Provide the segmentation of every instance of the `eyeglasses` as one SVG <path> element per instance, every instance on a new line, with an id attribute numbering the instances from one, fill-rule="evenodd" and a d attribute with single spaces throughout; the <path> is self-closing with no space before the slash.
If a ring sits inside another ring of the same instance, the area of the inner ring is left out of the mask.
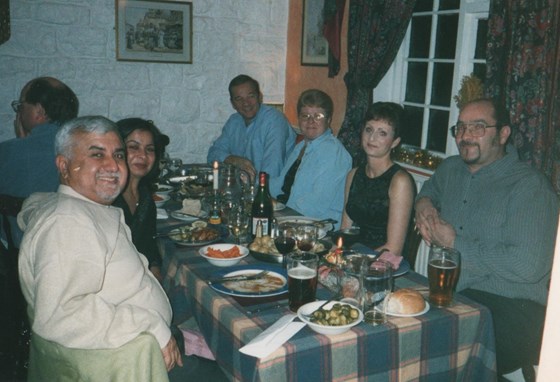
<path id="1" fill-rule="evenodd" d="M 11 106 L 15 113 L 17 113 L 20 111 L 22 106 L 25 102 L 26 101 L 24 101 L 15 100 L 11 102 Z"/>
<path id="2" fill-rule="evenodd" d="M 463 136 L 467 130 L 471 136 L 476 137 L 480 137 L 484 136 L 488 128 L 498 127 L 498 125 L 488 125 L 484 122 L 479 122 L 467 123 L 458 122 L 455 126 L 450 127 L 451 133 L 454 138 L 458 136 Z"/>
<path id="3" fill-rule="evenodd" d="M 300 120 L 309 122 L 312 121 L 319 122 L 326 118 L 326 116 L 322 113 L 317 113 L 312 115 L 310 114 L 300 114 L 298 117 Z"/>

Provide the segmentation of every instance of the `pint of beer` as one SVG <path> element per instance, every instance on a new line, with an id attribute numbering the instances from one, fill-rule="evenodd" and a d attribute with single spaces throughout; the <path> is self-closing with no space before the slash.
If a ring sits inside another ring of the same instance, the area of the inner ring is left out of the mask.
<path id="1" fill-rule="evenodd" d="M 313 253 L 303 252 L 301 253 L 291 253 L 287 255 L 288 290 L 289 308 L 295 312 L 304 304 L 315 301 L 318 277 L 317 269 L 319 261 L 317 255 Z"/>
<path id="2" fill-rule="evenodd" d="M 448 306 L 452 303 L 453 297 L 453 293 L 458 281 L 460 273 L 460 252 L 452 248 L 432 246 L 429 255 L 428 267 L 429 297 L 430 303 L 436 306 L 443 307 Z"/>

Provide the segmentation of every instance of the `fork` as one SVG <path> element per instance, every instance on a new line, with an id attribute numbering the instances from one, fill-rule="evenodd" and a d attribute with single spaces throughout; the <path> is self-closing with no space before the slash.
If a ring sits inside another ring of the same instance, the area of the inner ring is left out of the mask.
<path id="1" fill-rule="evenodd" d="M 264 270 L 260 272 L 255 274 L 243 275 L 230 276 L 217 278 L 208 280 L 208 284 L 225 283 L 223 282 L 234 281 L 240 281 L 253 280 L 261 278 L 265 276 L 270 272 L 266 270 Z"/>

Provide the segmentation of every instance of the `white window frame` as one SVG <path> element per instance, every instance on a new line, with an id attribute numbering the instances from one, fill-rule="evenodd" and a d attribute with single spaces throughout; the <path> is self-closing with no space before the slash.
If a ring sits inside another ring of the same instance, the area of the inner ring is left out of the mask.
<path id="1" fill-rule="evenodd" d="M 457 95 L 463 76 L 472 74 L 474 63 L 485 63 L 486 60 L 474 59 L 478 19 L 488 18 L 489 0 L 461 0 L 459 12 L 456 50 L 452 89 L 451 96 Z M 388 101 L 403 104 L 405 99 L 407 72 L 406 58 L 409 50 L 411 28 L 410 24 L 394 62 L 378 86 L 373 91 L 373 101 Z M 452 126 L 458 118 L 458 110 L 452 97 L 450 102 L 448 126 Z M 453 155 L 458 153 L 454 139 L 448 132 L 445 156 Z M 425 148 L 427 137 L 427 122 L 429 118 L 428 106 L 426 103 L 425 108 L 421 148 Z M 436 25 L 432 24 L 432 39 L 435 39 Z M 432 40 L 429 48 L 432 52 L 436 44 Z M 446 0 L 433 0 L 438 3 Z M 443 111 L 449 108 L 442 107 Z M 431 79 L 432 72 L 428 74 Z M 433 109 L 438 108 L 431 105 Z"/>

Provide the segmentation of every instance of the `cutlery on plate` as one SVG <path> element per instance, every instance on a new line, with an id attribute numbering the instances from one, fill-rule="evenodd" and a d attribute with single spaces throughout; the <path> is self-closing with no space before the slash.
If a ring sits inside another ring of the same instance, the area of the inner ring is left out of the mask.
<path id="1" fill-rule="evenodd" d="M 308 319 L 310 319 L 315 311 L 321 310 L 324 307 L 331 302 L 334 301 L 338 300 L 338 299 L 343 296 L 340 294 L 336 294 L 330 298 L 322 304 L 311 313 L 309 314 L 301 314 Z"/>
<path id="2" fill-rule="evenodd" d="M 230 276 L 223 277 L 211 279 L 207 280 L 208 284 L 218 284 L 226 282 L 237 281 L 242 281 L 259 279 L 265 276 L 270 272 L 268 271 L 261 271 L 261 272 L 254 274 L 250 274 Z"/>
<path id="3" fill-rule="evenodd" d="M 175 211 L 172 213 L 177 214 L 183 216 L 185 216 L 199 219 L 200 217 L 201 216 L 195 215 L 194 215 L 186 213 L 179 211 Z"/>

